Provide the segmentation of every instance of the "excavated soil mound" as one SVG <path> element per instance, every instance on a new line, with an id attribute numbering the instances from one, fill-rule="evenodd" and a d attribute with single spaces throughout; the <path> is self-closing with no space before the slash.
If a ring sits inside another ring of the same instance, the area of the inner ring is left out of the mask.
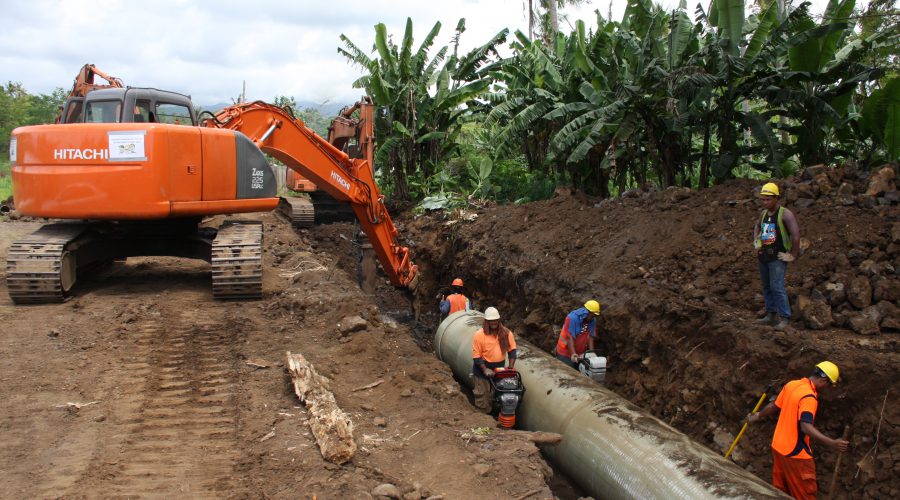
<path id="1" fill-rule="evenodd" d="M 405 233 L 425 278 L 417 302 L 423 333 L 438 323 L 437 296 L 454 277 L 463 277 L 477 308 L 497 306 L 513 331 L 548 350 L 553 349 L 565 314 L 591 297 L 604 303 L 600 343 L 612 364 L 606 385 L 712 449 L 725 451 L 767 385 L 780 388 L 786 381 L 808 375 L 816 363 L 827 358 L 841 366 L 843 382 L 822 394 L 816 426 L 832 438 L 841 435 L 844 425 L 851 425 L 851 447 L 840 470 L 838 490 L 855 498 L 900 498 L 900 461 L 898 384 L 900 307 L 900 200 L 894 184 L 895 169 L 888 167 L 870 175 L 847 168 L 812 167 L 796 179 L 781 184 L 785 204 L 797 214 L 806 252 L 788 268 L 787 283 L 795 318 L 785 332 L 752 323 L 763 303 L 751 233 L 761 210 L 755 195 L 760 183 L 739 180 L 698 192 L 685 189 L 627 193 L 622 198 L 602 201 L 571 193 L 523 206 L 497 206 L 453 216 L 428 215 L 409 220 Z M 733 455 L 736 462 L 768 481 L 771 473 L 770 443 L 774 420 L 750 428 Z M 815 444 L 820 491 L 826 491 L 838 454 Z M 427 334 L 418 339 L 427 346 Z"/>

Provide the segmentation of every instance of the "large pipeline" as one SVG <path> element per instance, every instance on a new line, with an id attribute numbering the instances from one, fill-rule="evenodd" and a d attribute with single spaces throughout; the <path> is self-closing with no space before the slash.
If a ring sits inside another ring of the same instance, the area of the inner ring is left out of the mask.
<path id="1" fill-rule="evenodd" d="M 517 338 L 518 356 L 515 367 L 520 373 L 527 390 L 518 414 L 519 426 L 527 430 L 553 432 L 562 435 L 562 442 L 544 449 L 547 458 L 588 493 L 598 499 L 651 499 L 788 498 L 783 493 L 705 447 L 692 441 L 685 435 L 542 351 Z M 472 361 L 471 354 L 472 338 L 482 324 L 483 314 L 477 311 L 461 311 L 451 315 L 442 322 L 435 335 L 434 347 L 438 358 L 447 363 L 459 379 L 471 386 Z"/>

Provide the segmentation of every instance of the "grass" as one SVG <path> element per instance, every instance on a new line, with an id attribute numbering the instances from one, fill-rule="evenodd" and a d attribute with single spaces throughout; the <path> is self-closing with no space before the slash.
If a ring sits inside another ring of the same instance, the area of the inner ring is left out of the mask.
<path id="1" fill-rule="evenodd" d="M 9 159 L 4 158 L 0 160 L 0 201 L 6 200 L 12 193 L 12 183 L 10 173 L 10 168 Z"/>

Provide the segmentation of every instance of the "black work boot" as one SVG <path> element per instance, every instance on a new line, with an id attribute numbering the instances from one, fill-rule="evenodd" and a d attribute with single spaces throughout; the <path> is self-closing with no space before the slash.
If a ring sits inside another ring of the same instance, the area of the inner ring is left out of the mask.
<path id="1" fill-rule="evenodd" d="M 768 312 L 765 317 L 754 320 L 754 324 L 768 325 L 772 325 L 776 324 L 776 313 L 772 312 Z"/>
<path id="2" fill-rule="evenodd" d="M 789 318 L 781 317 L 780 317 L 778 321 L 774 326 L 774 330 L 782 331 L 786 329 L 789 325 Z"/>

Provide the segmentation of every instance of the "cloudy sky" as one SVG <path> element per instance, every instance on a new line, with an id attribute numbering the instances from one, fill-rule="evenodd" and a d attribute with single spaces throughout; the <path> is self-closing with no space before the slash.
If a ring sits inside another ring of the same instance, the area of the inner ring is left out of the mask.
<path id="1" fill-rule="evenodd" d="M 68 90 L 79 68 L 86 62 L 124 80 L 127 85 L 152 87 L 190 94 L 198 105 L 227 102 L 239 95 L 246 80 L 248 100 L 271 100 L 276 95 L 290 95 L 302 101 L 342 103 L 354 102 L 362 92 L 351 84 L 362 73 L 337 52 L 342 33 L 364 50 L 372 48 L 375 23 L 385 22 L 389 33 L 401 38 L 407 16 L 412 18 L 417 45 L 437 20 L 443 24 L 437 47 L 448 43 L 459 18 L 465 16 L 467 29 L 460 42 L 464 50 L 480 45 L 503 28 L 527 30 L 522 0 L 341 0 L 333 2 L 302 0 L 153 0 L 0 0 L 0 82 L 19 81 L 30 93 L 48 93 L 58 86 Z M 594 25 L 594 9 L 606 14 L 611 0 L 601 0 L 563 11 L 572 20 L 580 18 Z M 620 19 L 627 0 L 612 0 L 613 18 Z M 668 9 L 677 4 L 677 0 L 661 0 Z M 688 0 L 691 13 L 698 1 Z"/>

